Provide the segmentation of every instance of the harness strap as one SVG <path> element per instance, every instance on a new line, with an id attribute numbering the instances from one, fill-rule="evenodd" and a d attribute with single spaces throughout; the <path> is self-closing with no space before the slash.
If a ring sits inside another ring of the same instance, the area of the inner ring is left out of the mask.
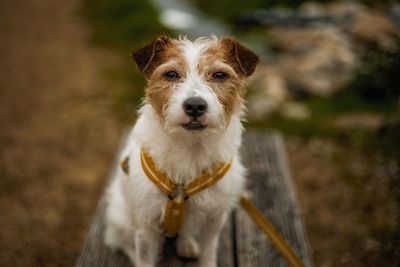
<path id="1" fill-rule="evenodd" d="M 204 174 L 198 177 L 191 182 L 186 186 L 185 187 L 185 192 L 187 196 L 191 196 L 207 188 L 212 186 L 220 180 L 227 172 L 230 168 L 232 163 L 232 161 L 227 162 L 229 163 L 220 163 L 216 165 L 216 167 L 208 171 Z"/>
<path id="2" fill-rule="evenodd" d="M 201 175 L 197 177 L 191 182 L 188 185 L 184 186 L 184 192 L 186 197 L 191 196 L 213 185 L 219 181 L 227 172 L 231 168 L 232 161 L 225 163 L 219 163 Z M 142 148 L 141 155 L 141 161 L 143 169 L 149 179 L 159 187 L 162 192 L 166 193 L 169 197 L 174 192 L 176 188 L 176 184 L 163 172 L 159 171 L 149 153 Z"/>
<path id="3" fill-rule="evenodd" d="M 141 155 L 141 162 L 142 168 L 145 173 L 150 180 L 163 192 L 169 196 L 171 196 L 174 191 L 176 186 L 174 182 L 169 179 L 163 172 L 159 171 L 150 155 L 144 150 L 142 148 Z"/>
<path id="4" fill-rule="evenodd" d="M 182 185 L 178 185 L 175 196 L 171 199 L 167 201 L 164 218 L 164 230 L 167 235 L 171 236 L 175 236 L 179 231 L 184 222 L 185 212 L 185 197 Z"/>

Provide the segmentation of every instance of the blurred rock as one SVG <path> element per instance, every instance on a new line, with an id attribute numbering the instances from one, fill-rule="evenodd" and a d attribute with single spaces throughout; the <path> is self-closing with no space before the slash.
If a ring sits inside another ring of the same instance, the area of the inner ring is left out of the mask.
<path id="1" fill-rule="evenodd" d="M 372 10 L 366 10 L 363 12 L 357 13 L 354 18 L 354 20 L 350 28 L 347 29 L 354 37 L 363 42 L 368 43 L 376 44 L 381 48 L 387 50 L 396 50 L 396 36 L 398 36 L 398 32 L 393 22 L 384 14 L 380 12 Z"/>
<path id="2" fill-rule="evenodd" d="M 321 15 L 326 14 L 326 8 L 322 3 L 314 2 L 306 2 L 302 4 L 301 4 L 299 8 L 299 12 L 306 15 Z"/>
<path id="3" fill-rule="evenodd" d="M 394 22 L 390 17 L 381 11 L 370 8 L 356 2 L 333 2 L 326 5 L 324 12 L 324 14 L 332 15 L 338 18 L 339 23 L 338 27 L 345 32 L 349 33 L 351 38 L 355 38 L 356 40 L 361 41 L 361 45 L 375 44 L 379 46 L 380 48 L 390 50 L 396 49 L 396 42 L 395 38 L 399 36 L 398 31 Z"/>
<path id="4" fill-rule="evenodd" d="M 331 14 L 336 16 L 340 18 L 350 17 L 354 15 L 355 14 L 360 13 L 368 9 L 368 8 L 361 3 L 356 1 L 335 1 L 337 2 L 326 3 L 328 4 L 324 5 L 325 9 L 325 13 Z"/>
<path id="5" fill-rule="evenodd" d="M 272 47 L 276 53 L 274 58 L 263 65 L 254 78 L 257 90 L 254 91 L 249 103 L 250 116 L 261 118 L 265 117 L 274 112 L 281 111 L 285 116 L 303 118 L 309 116 L 307 112 L 296 106 L 286 102 L 303 96 L 317 96 L 328 97 L 345 88 L 348 82 L 352 80 L 354 73 L 360 69 L 361 64 L 369 64 L 363 61 L 363 56 L 372 44 L 389 52 L 398 49 L 396 41 L 400 34 L 395 24 L 390 18 L 396 17 L 396 10 L 400 10 L 400 7 L 391 9 L 390 17 L 379 11 L 356 2 L 342 2 L 322 3 L 308 2 L 301 5 L 297 12 L 306 16 L 326 16 L 334 18 L 333 20 L 314 23 L 303 27 L 295 27 L 286 25 L 269 27 L 267 33 L 269 42 L 267 45 Z M 338 125 L 347 125 L 343 121 Z"/>
<path id="6" fill-rule="evenodd" d="M 270 99 L 263 94 L 260 95 L 257 95 L 250 97 L 248 103 L 247 108 L 248 106 L 248 112 L 250 117 L 256 120 L 261 120 L 266 118 L 270 115 L 277 111 L 281 104 L 277 102 L 271 99 Z"/>
<path id="7" fill-rule="evenodd" d="M 331 26 L 318 26 L 310 28 L 298 29 L 277 28 L 272 30 L 270 34 L 274 45 L 282 54 L 277 61 L 276 64 L 280 67 L 285 78 L 293 88 L 288 89 L 295 91 L 300 89 L 311 95 L 328 96 L 341 88 L 343 84 L 351 78 L 353 72 L 357 66 L 358 61 L 351 44 L 345 34 L 335 27 Z"/>
<path id="8" fill-rule="evenodd" d="M 282 106 L 280 110 L 280 114 L 284 117 L 288 119 L 300 120 L 304 120 L 310 118 L 311 113 L 307 106 L 305 104 L 298 102 L 287 102 L 282 105 Z"/>
<path id="9" fill-rule="evenodd" d="M 277 112 L 282 103 L 288 100 L 290 94 L 287 88 L 286 81 L 283 76 L 280 72 L 279 69 L 273 66 L 261 66 L 257 71 L 254 77 L 252 82 L 253 88 L 257 88 L 257 90 L 253 90 L 253 95 L 249 97 L 248 112 L 251 117 L 260 120 L 267 117 L 273 113 Z"/>
<path id="10" fill-rule="evenodd" d="M 390 17 L 397 28 L 398 29 L 400 29 L 400 3 L 395 3 L 390 7 L 389 14 Z"/>
<path id="11" fill-rule="evenodd" d="M 285 80 L 283 76 L 277 68 L 267 68 L 264 70 L 264 74 L 262 82 L 263 87 L 265 95 L 270 99 L 278 103 L 281 103 L 288 99 L 288 94 L 289 96 L 287 85 Z"/>
<path id="12" fill-rule="evenodd" d="M 365 113 L 355 113 L 351 114 L 346 114 L 339 117 L 334 120 L 333 124 L 334 126 L 341 129 L 356 130 L 375 130 L 380 128 L 383 124 L 383 117 L 381 114 Z"/>

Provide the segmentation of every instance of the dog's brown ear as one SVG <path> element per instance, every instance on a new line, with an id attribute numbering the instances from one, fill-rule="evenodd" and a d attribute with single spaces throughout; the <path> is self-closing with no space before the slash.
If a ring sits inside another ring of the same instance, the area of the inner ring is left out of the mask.
<path id="1" fill-rule="evenodd" d="M 161 36 L 149 44 L 137 50 L 132 53 L 132 57 L 136 64 L 138 70 L 147 75 L 151 74 L 155 67 L 157 62 L 160 61 L 160 55 L 164 50 L 169 43 L 170 45 L 170 39 L 166 36 Z"/>
<path id="2" fill-rule="evenodd" d="M 255 70 L 257 65 L 260 61 L 259 57 L 253 52 L 239 43 L 232 37 L 224 37 L 220 40 L 222 45 L 228 52 L 228 57 L 230 62 L 235 65 L 236 63 L 236 69 L 246 76 L 250 76 Z"/>

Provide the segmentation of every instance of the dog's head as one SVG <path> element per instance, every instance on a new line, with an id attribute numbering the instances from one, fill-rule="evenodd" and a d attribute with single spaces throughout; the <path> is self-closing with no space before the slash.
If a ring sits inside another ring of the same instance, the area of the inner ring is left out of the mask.
<path id="1" fill-rule="evenodd" d="M 258 56 L 231 38 L 225 37 L 219 39 L 215 37 L 207 38 L 200 38 L 192 42 L 185 38 L 173 39 L 162 36 L 132 54 L 138 68 L 145 76 L 148 82 L 146 92 L 146 102 L 152 105 L 165 129 L 169 131 L 181 130 L 194 132 L 210 130 L 224 130 L 229 123 L 232 115 L 242 111 L 245 91 L 245 81 L 254 71 L 259 61 Z"/>

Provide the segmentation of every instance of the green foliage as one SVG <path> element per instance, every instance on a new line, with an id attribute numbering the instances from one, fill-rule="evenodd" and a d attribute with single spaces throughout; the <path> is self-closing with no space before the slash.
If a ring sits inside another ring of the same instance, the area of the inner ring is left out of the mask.
<path id="1" fill-rule="evenodd" d="M 88 0 L 84 0 L 82 9 L 82 13 L 88 20 L 91 27 L 92 39 L 95 43 L 102 45 L 119 48 L 128 46 L 132 47 L 143 44 L 148 41 L 165 32 L 165 30 L 158 21 L 158 15 L 155 9 L 150 5 L 148 1 L 134 0 L 98 0 L 94 1 Z"/>
<path id="2" fill-rule="evenodd" d="M 160 35 L 169 32 L 158 22 L 158 13 L 148 1 L 138 0 L 84 0 L 81 9 L 81 13 L 88 23 L 90 27 L 91 37 L 91 41 L 96 45 L 110 49 L 116 52 L 115 54 L 121 58 L 121 64 L 112 67 L 105 65 L 104 70 L 107 80 L 112 83 L 110 95 L 113 101 L 113 108 L 116 114 L 122 121 L 131 122 L 135 117 L 138 104 L 143 96 L 145 81 L 141 74 L 135 70 L 134 65 L 131 59 L 131 54 L 133 50 L 143 46 Z"/>
<path id="3" fill-rule="evenodd" d="M 333 122 L 338 116 L 353 113 L 360 113 L 364 112 L 371 113 L 376 113 L 390 115 L 396 112 L 396 104 L 393 100 L 386 103 L 375 101 L 370 101 L 364 98 L 360 95 L 350 90 L 345 90 L 330 98 L 318 97 L 314 97 L 304 100 L 304 104 L 310 109 L 311 115 L 309 119 L 299 121 L 285 118 L 278 114 L 274 114 L 266 121 L 250 121 L 252 125 L 261 128 L 266 126 L 277 129 L 287 134 L 298 135 L 308 138 L 315 137 L 328 137 L 342 142 L 352 142 L 361 143 L 372 135 L 371 131 L 361 130 L 357 131 L 353 129 L 349 130 L 339 129 L 334 126 Z"/>
<path id="4" fill-rule="evenodd" d="M 210 2 L 202 0 L 190 0 L 204 12 L 212 16 L 220 18 L 225 21 L 231 22 L 240 15 L 253 10 L 258 9 L 263 9 L 282 6 L 287 7 L 293 7 L 297 6 L 305 1 L 302 0 L 270 0 L 272 1 L 260 0 L 233 1 L 227 0 L 219 0 L 213 1 L 211 5 Z"/>
<path id="5" fill-rule="evenodd" d="M 355 78 L 349 86 L 351 91 L 359 95 L 367 101 L 372 102 L 395 102 L 399 99 L 400 93 L 400 51 L 385 51 L 374 46 L 368 49 L 363 58 L 363 64 L 360 70 L 356 74 Z M 400 42 L 398 42 L 399 46 L 400 48 Z"/>
<path id="6" fill-rule="evenodd" d="M 297 7 L 306 2 L 311 2 L 306 0 L 250 0 L 242 1 L 220 0 L 216 0 L 211 3 L 209 1 L 201 0 L 186 0 L 193 3 L 206 14 L 220 19 L 226 22 L 230 23 L 235 20 L 239 16 L 244 14 L 247 12 L 257 9 L 267 9 L 280 7 L 289 8 L 293 8 Z M 382 5 L 397 1 L 395 0 L 359 0 L 358 2 L 368 5 Z M 323 3 L 334 2 L 331 0 L 318 0 L 313 2 Z"/>

